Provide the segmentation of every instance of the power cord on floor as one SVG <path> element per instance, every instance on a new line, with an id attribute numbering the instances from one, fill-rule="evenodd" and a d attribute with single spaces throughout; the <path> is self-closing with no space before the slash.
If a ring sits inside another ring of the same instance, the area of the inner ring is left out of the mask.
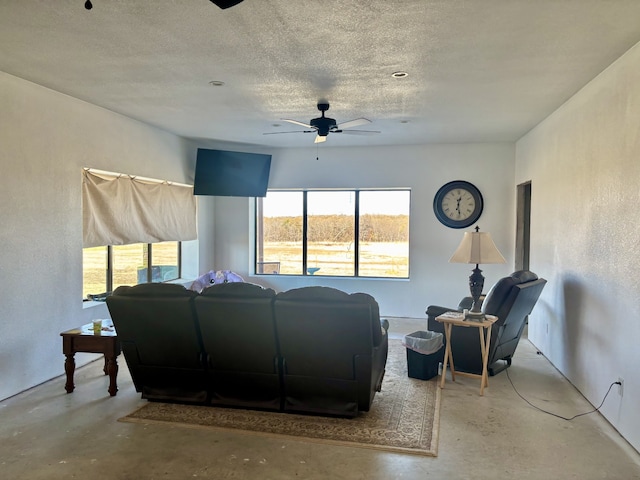
<path id="1" fill-rule="evenodd" d="M 612 382 L 602 401 L 598 407 L 590 411 L 574 415 L 573 417 L 565 417 L 543 409 L 533 404 L 523 396 L 519 393 L 510 377 L 508 368 L 504 371 L 506 371 L 507 377 L 512 387 L 517 395 L 528 404 L 532 407 L 542 412 L 547 414 L 567 421 L 571 421 L 578 417 L 590 414 L 597 412 L 601 408 L 614 385 L 621 385 L 621 382 L 618 381 Z"/>

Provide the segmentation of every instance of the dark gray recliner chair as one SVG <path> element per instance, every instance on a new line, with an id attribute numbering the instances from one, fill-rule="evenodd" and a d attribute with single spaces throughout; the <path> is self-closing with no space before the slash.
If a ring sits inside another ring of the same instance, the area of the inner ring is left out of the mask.
<path id="1" fill-rule="evenodd" d="M 204 352 L 192 300 L 198 293 L 185 289 L 182 285 L 161 283 L 150 283 L 131 286 L 120 286 L 106 300 L 136 391 L 142 392 L 142 397 L 149 400 L 197 403 L 206 403 L 208 399 L 207 373 Z"/>
<path id="2" fill-rule="evenodd" d="M 378 303 L 370 295 L 362 293 L 349 294 L 329 287 L 313 286 L 277 293 L 274 304 L 275 319 L 283 365 L 283 410 L 289 412 L 307 412 L 352 417 L 357 416 L 359 411 L 369 411 L 376 391 L 380 391 L 388 353 L 387 321 L 380 322 Z"/>
<path id="3" fill-rule="evenodd" d="M 497 322 L 493 325 L 489 352 L 488 365 L 489 374 L 494 375 L 511 365 L 512 358 L 525 326 L 527 317 L 535 305 L 546 283 L 546 279 L 538 278 L 536 274 L 527 270 L 521 270 L 499 280 L 484 298 L 482 305 L 482 313 L 498 316 Z M 455 369 L 471 373 L 481 374 L 483 370 L 478 332 L 476 328 L 458 328 L 454 327 L 452 331 L 452 350 Z M 430 305 L 426 310 L 429 330 L 444 333 L 444 325 L 436 321 L 435 318 L 447 311 L 460 311 L 471 306 L 471 299 L 467 297 L 455 308 Z M 440 354 L 444 360 L 444 348 Z"/>
<path id="4" fill-rule="evenodd" d="M 194 300 L 195 307 L 200 326 L 204 348 L 207 353 L 207 363 L 211 380 L 211 403 L 215 405 L 281 410 L 281 392 L 278 344 L 273 313 L 273 301 L 276 294 L 274 290 L 249 283 L 219 283 L 204 289 Z"/>

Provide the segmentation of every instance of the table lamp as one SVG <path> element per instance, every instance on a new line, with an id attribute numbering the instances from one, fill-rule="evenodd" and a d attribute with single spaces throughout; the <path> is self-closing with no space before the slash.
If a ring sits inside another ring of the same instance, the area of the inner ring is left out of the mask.
<path id="1" fill-rule="evenodd" d="M 506 263 L 506 261 L 497 248 L 488 232 L 480 232 L 479 227 L 475 227 L 475 232 L 465 232 L 462 241 L 450 259 L 449 263 L 461 263 L 476 264 L 469 279 L 469 284 L 471 296 L 473 300 L 472 307 L 468 314 L 473 317 L 474 316 L 481 317 L 480 300 L 484 285 L 484 278 L 479 268 L 479 264 L 489 264 Z"/>

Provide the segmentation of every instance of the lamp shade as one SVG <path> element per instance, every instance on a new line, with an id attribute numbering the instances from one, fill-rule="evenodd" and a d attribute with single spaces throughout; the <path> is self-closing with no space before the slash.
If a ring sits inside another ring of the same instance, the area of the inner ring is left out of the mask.
<path id="1" fill-rule="evenodd" d="M 491 237 L 490 233 L 477 231 L 473 232 L 465 232 L 462 241 L 448 262 L 452 263 L 487 264 L 507 263 L 505 259 L 497 248 Z"/>

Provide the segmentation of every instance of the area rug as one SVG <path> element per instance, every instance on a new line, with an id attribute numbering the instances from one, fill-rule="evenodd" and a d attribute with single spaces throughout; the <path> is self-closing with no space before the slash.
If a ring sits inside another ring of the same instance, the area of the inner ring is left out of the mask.
<path id="1" fill-rule="evenodd" d="M 168 424 L 196 428 L 221 429 L 249 434 L 276 437 L 338 445 L 368 448 L 429 456 L 437 456 L 439 424 L 440 392 L 435 378 L 427 381 L 409 378 L 407 374 L 406 351 L 399 340 L 390 340 L 386 371 L 381 391 L 376 394 L 370 412 L 361 412 L 358 417 L 350 419 L 235 409 L 150 402 L 119 421 L 149 424 Z"/>

